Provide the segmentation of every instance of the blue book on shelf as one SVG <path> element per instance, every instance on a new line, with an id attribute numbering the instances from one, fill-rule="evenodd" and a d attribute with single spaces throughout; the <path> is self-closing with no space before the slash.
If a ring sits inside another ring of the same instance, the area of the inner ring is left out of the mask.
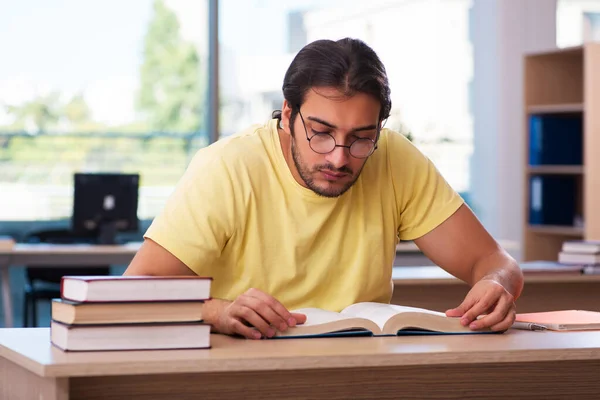
<path id="1" fill-rule="evenodd" d="M 558 115 L 548 114 L 530 115 L 529 120 L 529 164 L 533 166 L 540 165 L 581 165 L 583 160 L 583 124 L 582 115 L 578 114 L 562 114 Z"/>
<path id="2" fill-rule="evenodd" d="M 576 193 L 577 177 L 565 175 L 535 175 L 530 177 L 529 216 L 529 224 L 563 225 L 570 226 L 574 224 L 576 213 Z"/>

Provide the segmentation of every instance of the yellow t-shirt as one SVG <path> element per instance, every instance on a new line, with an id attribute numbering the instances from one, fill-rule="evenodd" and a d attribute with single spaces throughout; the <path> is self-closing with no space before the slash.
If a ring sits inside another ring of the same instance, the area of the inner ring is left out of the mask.
<path id="1" fill-rule="evenodd" d="M 213 277 L 212 297 L 232 300 L 250 288 L 257 288 L 275 297 L 289 309 L 316 307 L 337 311 L 353 303 L 364 301 L 389 302 L 392 294 L 391 273 L 397 241 L 415 239 L 429 232 L 455 212 L 464 201 L 446 182 L 431 162 L 402 135 L 387 129 L 382 129 L 377 149 L 366 162 L 361 174 L 353 186 L 339 198 L 328 198 L 320 196 L 296 182 L 283 156 L 277 131 L 277 120 L 272 120 L 262 126 L 256 126 L 198 151 L 160 214 L 156 217 L 145 235 L 166 249 L 199 275 Z"/>

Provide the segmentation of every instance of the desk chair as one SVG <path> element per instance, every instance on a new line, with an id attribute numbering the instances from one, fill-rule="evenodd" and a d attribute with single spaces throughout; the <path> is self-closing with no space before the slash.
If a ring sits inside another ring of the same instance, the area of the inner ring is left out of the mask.
<path id="1" fill-rule="evenodd" d="M 24 327 L 38 327 L 37 310 L 38 301 L 50 301 L 54 298 L 60 298 L 60 286 L 61 278 L 66 275 L 110 275 L 110 265 L 91 268 L 57 266 L 37 267 L 32 265 L 26 267 L 26 280 L 24 293 L 23 316 L 23 323 Z M 62 230 L 45 230 L 32 233 L 27 236 L 26 243 L 42 243 L 65 244 L 95 243 L 94 237 L 85 237 L 75 234 L 67 229 Z M 30 319 L 30 310 L 32 319 Z"/>

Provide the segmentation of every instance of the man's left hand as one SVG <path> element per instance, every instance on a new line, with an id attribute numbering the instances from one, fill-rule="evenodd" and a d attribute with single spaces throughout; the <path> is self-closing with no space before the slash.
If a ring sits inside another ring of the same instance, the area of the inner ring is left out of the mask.
<path id="1" fill-rule="evenodd" d="M 516 314 L 516 308 L 514 302 L 514 298 L 501 284 L 494 280 L 490 279 L 482 279 L 473 286 L 463 301 L 457 308 L 451 309 L 446 311 L 447 317 L 461 317 L 461 324 L 473 330 L 480 330 L 485 328 L 489 328 L 494 331 L 504 331 L 511 327 L 515 320 Z"/>

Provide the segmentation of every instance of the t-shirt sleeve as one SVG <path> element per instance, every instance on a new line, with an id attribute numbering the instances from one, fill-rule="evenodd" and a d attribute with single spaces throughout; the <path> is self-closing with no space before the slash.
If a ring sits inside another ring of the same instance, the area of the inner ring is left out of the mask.
<path id="1" fill-rule="evenodd" d="M 398 133 L 389 131 L 388 140 L 389 161 L 392 172 L 392 181 L 394 188 L 398 213 L 398 236 L 400 240 L 413 240 L 427 234 L 451 216 L 464 202 L 460 195 L 453 189 L 430 160 L 405 137 Z"/>
<path id="2" fill-rule="evenodd" d="M 221 158 L 205 154 L 201 149 L 194 157 L 160 213 L 154 219 L 144 236 L 156 242 L 180 260 L 198 275 L 211 275 L 211 270 L 228 240 L 233 235 L 235 218 L 234 195 L 229 170 Z"/>

